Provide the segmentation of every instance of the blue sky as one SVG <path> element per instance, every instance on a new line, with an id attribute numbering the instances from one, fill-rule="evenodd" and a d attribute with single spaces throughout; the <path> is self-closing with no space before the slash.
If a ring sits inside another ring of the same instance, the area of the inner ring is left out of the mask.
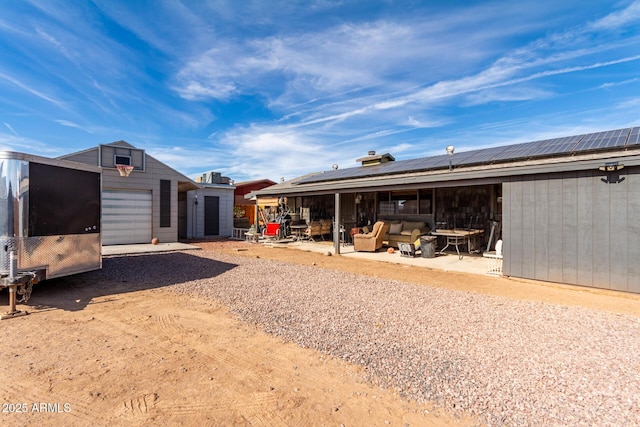
<path id="1" fill-rule="evenodd" d="M 442 154 L 451 143 L 457 151 L 640 125 L 640 0 L 606 1 L 562 0 L 451 1 L 229 0 L 225 1 L 185 0 L 70 0 L 48 1 L 4 0 L 0 4 L 0 149 L 53 157 L 124 139 L 193 179 L 207 171 L 218 171 L 238 181 L 266 178 L 288 179 L 313 171 L 329 170 L 335 162 L 342 168 L 358 166 L 354 160 L 373 150 L 403 159 Z"/>

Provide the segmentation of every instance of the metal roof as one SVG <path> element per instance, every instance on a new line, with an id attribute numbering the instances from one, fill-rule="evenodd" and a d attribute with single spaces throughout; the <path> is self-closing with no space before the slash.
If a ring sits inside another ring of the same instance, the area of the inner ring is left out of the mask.
<path id="1" fill-rule="evenodd" d="M 578 155 L 619 150 L 633 148 L 640 148 L 640 127 L 633 127 L 608 131 L 542 140 L 510 145 L 480 149 L 457 153 L 453 156 L 443 155 L 414 159 L 389 162 L 365 166 L 328 171 L 305 177 L 296 181 L 297 185 L 370 177 L 436 170 L 441 169 L 448 169 L 450 164 L 457 169 L 463 167 L 489 165 L 519 161 L 524 161 L 549 158 L 560 158 Z"/>

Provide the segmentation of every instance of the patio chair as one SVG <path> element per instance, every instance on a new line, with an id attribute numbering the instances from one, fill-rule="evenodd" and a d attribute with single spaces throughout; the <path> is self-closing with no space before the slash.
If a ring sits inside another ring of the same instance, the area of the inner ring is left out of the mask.
<path id="1" fill-rule="evenodd" d="M 320 221 L 311 221 L 308 226 L 304 233 L 305 235 L 310 241 L 315 242 L 314 237 L 315 236 L 322 236 L 322 227 Z"/>
<path id="2" fill-rule="evenodd" d="M 383 243 L 383 239 L 389 228 L 389 224 L 383 221 L 379 221 L 374 224 L 371 233 L 355 234 L 353 238 L 354 250 L 355 252 L 361 251 L 374 252 L 382 247 Z"/>
<path id="3" fill-rule="evenodd" d="M 271 239 L 274 239 L 279 240 L 281 235 L 281 227 L 280 229 L 281 224 L 279 223 L 268 223 L 263 231 L 263 237 Z"/>
<path id="4" fill-rule="evenodd" d="M 320 225 L 321 227 L 320 234 L 323 240 L 325 235 L 330 236 L 332 231 L 332 221 L 328 220 L 320 220 Z"/>

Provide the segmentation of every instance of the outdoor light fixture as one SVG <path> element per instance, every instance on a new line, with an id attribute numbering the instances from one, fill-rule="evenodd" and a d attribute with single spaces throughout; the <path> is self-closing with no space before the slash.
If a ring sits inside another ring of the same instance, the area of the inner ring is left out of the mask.
<path id="1" fill-rule="evenodd" d="M 191 237 L 196 237 L 196 235 L 198 231 L 197 219 L 198 217 L 197 213 L 198 205 L 198 195 L 196 194 L 195 193 L 193 201 L 192 218 L 192 224 Z"/>
<path id="2" fill-rule="evenodd" d="M 621 177 L 619 171 L 624 168 L 624 165 L 619 163 L 617 162 L 607 162 L 603 165 L 598 167 L 598 170 L 606 173 L 606 177 L 601 178 L 601 181 L 607 184 L 617 184 L 623 182 L 625 179 L 625 177 Z"/>
<path id="3" fill-rule="evenodd" d="M 617 162 L 608 162 L 598 168 L 601 171 L 607 172 L 611 172 L 620 170 L 624 168 L 624 165 Z"/>
<path id="4" fill-rule="evenodd" d="M 455 149 L 453 145 L 450 145 L 446 147 L 447 156 L 448 154 L 449 158 L 449 170 L 452 170 L 452 159 L 454 152 Z"/>

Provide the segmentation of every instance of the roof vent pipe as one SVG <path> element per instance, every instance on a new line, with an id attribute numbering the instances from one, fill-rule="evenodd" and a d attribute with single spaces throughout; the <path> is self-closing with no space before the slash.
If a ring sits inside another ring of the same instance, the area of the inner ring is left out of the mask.
<path id="1" fill-rule="evenodd" d="M 375 155 L 376 152 L 373 150 L 369 151 L 368 150 L 368 155 L 371 156 Z"/>
<path id="2" fill-rule="evenodd" d="M 338 168 L 338 164 L 333 164 L 332 167 L 333 170 L 337 170 Z"/>

